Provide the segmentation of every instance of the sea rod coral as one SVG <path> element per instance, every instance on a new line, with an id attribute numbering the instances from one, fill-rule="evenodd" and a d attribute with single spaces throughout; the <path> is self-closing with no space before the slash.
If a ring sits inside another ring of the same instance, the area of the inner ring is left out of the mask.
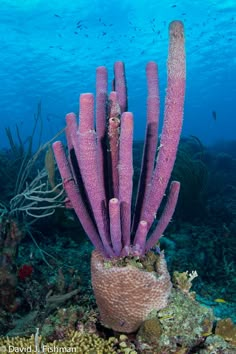
<path id="1" fill-rule="evenodd" d="M 183 23 L 173 20 L 169 29 L 168 82 L 165 104 L 164 120 L 156 163 L 157 138 L 159 115 L 159 100 L 157 64 L 149 61 L 146 68 L 148 92 L 147 101 L 147 120 L 145 142 L 138 191 L 133 216 L 131 208 L 133 186 L 132 182 L 133 174 L 132 148 L 133 138 L 133 114 L 127 111 L 127 92 L 124 65 L 122 62 L 115 62 L 113 88 L 108 100 L 107 91 L 108 81 L 106 67 L 98 67 L 96 75 L 96 131 L 94 123 L 94 96 L 90 93 L 80 94 L 79 125 L 74 112 L 66 115 L 66 133 L 68 148 L 68 158 L 60 141 L 53 143 L 54 153 L 68 198 L 67 202 L 72 206 L 89 238 L 95 247 L 92 257 L 92 283 L 102 322 L 106 326 L 118 331 L 129 332 L 135 331 L 153 308 L 159 310 L 167 305 L 171 284 L 163 253 L 160 254 L 155 271 L 149 272 L 131 265 L 121 266 L 114 262 L 117 260 L 134 257 L 144 258 L 150 250 L 158 241 L 170 221 L 176 206 L 180 185 L 176 180 L 171 182 L 165 207 L 154 231 L 150 230 L 167 189 L 176 156 L 182 125 L 185 88 L 185 56 Z"/>

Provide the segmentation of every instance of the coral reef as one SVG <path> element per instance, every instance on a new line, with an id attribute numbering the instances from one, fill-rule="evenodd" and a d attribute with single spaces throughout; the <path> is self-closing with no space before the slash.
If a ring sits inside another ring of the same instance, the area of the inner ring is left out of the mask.
<path id="1" fill-rule="evenodd" d="M 138 333 L 138 338 L 147 345 L 161 353 L 172 352 L 177 353 L 180 348 L 184 349 L 187 354 L 189 348 L 195 347 L 204 341 L 204 337 L 208 336 L 212 331 L 214 318 L 213 313 L 211 310 L 204 307 L 181 291 L 173 288 L 169 305 L 162 310 L 158 311 L 154 317 L 144 322 Z"/>
<path id="2" fill-rule="evenodd" d="M 42 352 L 61 351 L 82 353 L 167 354 L 171 353 L 230 354 L 236 353 L 236 282 L 235 278 L 236 186 L 235 141 L 228 147 L 223 144 L 211 149 L 204 147 L 197 137 L 182 138 L 174 170 L 173 169 L 181 130 L 185 82 L 184 39 L 181 22 L 175 21 L 170 28 L 170 47 L 168 63 L 168 85 L 163 129 L 159 146 L 157 141 L 159 102 L 157 67 L 154 62 L 149 62 L 146 69 L 148 91 L 147 104 L 147 121 L 145 142 L 135 144 L 132 151 L 133 115 L 127 109 L 127 92 L 124 66 L 122 62 L 115 63 L 113 89 L 108 99 L 107 92 L 107 71 L 105 67 L 97 68 L 96 91 L 96 132 L 93 122 L 94 98 L 92 94 L 81 94 L 79 125 L 74 114 L 67 115 L 67 128 L 68 156 L 64 153 L 61 143 L 55 143 L 54 148 L 67 197 L 65 201 L 61 182 L 57 183 L 57 172 L 50 142 L 42 146 L 33 154 L 33 139 L 37 125 L 41 118 L 41 104 L 39 104 L 32 136 L 24 144 L 17 126 L 18 140 L 15 144 L 10 128 L 6 129 L 11 149 L 0 151 L 0 186 L 1 190 L 0 219 L 0 353 L 30 351 Z M 72 206 L 96 249 L 94 253 L 71 209 Z M 168 225 L 175 209 L 180 186 L 179 181 L 183 185 L 174 221 Z M 64 205 L 68 211 L 57 213 L 55 209 Z M 44 165 L 40 155 L 47 149 Z M 92 277 L 90 277 L 90 260 L 92 252 Z M 47 222 L 40 221 L 47 216 Z M 172 276 L 172 286 L 169 271 Z"/>
<path id="3" fill-rule="evenodd" d="M 221 337 L 217 335 L 211 335 L 206 338 L 206 339 L 203 346 L 198 349 L 198 353 L 201 354 L 210 354 L 214 353 L 219 354 L 234 354 L 236 349 L 236 347 L 228 343 Z"/>
<path id="4" fill-rule="evenodd" d="M 220 336 L 233 345 L 236 346 L 236 327 L 230 318 L 226 318 L 228 319 L 223 319 L 218 321 L 216 326 L 215 333 L 215 334 Z"/>
<path id="5" fill-rule="evenodd" d="M 66 339 L 60 341 L 46 342 L 43 341 L 41 336 L 32 335 L 30 338 L 18 337 L 8 338 L 0 338 L 0 347 L 3 352 L 20 352 L 20 349 L 26 351 L 31 352 L 35 351 L 36 352 L 69 352 L 83 354 L 89 354 L 93 353 L 100 354 L 113 354 L 117 353 L 115 347 L 118 342 L 114 337 L 107 340 L 100 338 L 94 334 L 86 334 L 74 331 L 75 332 L 68 332 Z"/>
<path id="6" fill-rule="evenodd" d="M 63 249 L 63 263 L 69 264 L 72 269 L 80 268 L 79 293 L 64 302 L 46 305 L 45 298 L 48 292 L 52 290 L 50 297 L 60 293 L 62 299 L 69 289 L 74 289 L 69 286 L 79 274 L 57 265 L 53 258 L 50 262 L 61 271 L 58 272 L 48 267 L 44 262 L 40 261 L 40 253 L 31 261 L 34 267 L 32 276 L 19 284 L 26 296 L 25 301 L 20 308 L 26 311 L 7 314 L 1 313 L 0 319 L 4 321 L 4 327 L 1 327 L 1 333 L 7 335 L 13 342 L 16 335 L 24 341 L 24 337 L 35 333 L 35 328 L 39 328 L 39 332 L 43 339 L 43 343 L 67 342 L 68 329 L 71 333 L 78 332 L 88 335 L 93 334 L 106 341 L 111 337 L 116 337 L 115 343 L 120 342 L 114 345 L 114 352 L 121 353 L 144 353 L 169 354 L 171 349 L 175 353 L 186 353 L 191 350 L 203 354 L 210 354 L 214 349 L 218 354 L 226 353 L 233 354 L 235 350 L 233 343 L 216 334 L 211 322 L 221 322 L 214 318 L 209 308 L 215 309 L 215 306 L 228 307 L 229 311 L 233 311 L 231 304 L 210 302 L 204 307 L 197 303 L 190 288 L 191 282 L 191 272 L 175 273 L 173 279 L 174 289 L 170 297 L 171 303 L 166 309 L 151 314 L 141 327 L 138 337 L 137 333 L 124 336 L 105 328 L 101 326 L 101 321 L 89 281 L 90 273 L 89 266 L 90 254 L 92 250 L 90 245 L 82 235 L 78 243 L 74 243 L 68 236 L 68 229 L 63 236 L 41 240 L 43 245 L 47 241 L 47 251 L 58 253 L 58 262 Z M 129 257 L 119 260 L 117 267 L 132 266 L 139 270 L 145 267 L 151 274 L 156 268 L 156 262 L 160 256 L 148 253 L 148 257 L 144 259 L 137 257 Z M 35 252 L 29 242 L 23 241 L 20 246 L 19 259 L 19 264 L 24 264 L 30 252 Z M 160 336 L 170 343 L 158 350 Z M 202 284 L 198 277 L 192 281 L 207 289 L 208 283 Z M 107 269 L 112 268 L 114 260 L 107 260 Z M 70 233 L 78 234 L 78 230 L 70 228 Z M 188 337 L 192 338 L 190 342 L 186 342 Z M 191 326 L 184 325 L 185 322 Z M 187 351 L 187 344 L 190 346 Z M 200 298 L 197 293 L 196 298 Z M 31 307 L 26 304 L 31 303 Z"/>

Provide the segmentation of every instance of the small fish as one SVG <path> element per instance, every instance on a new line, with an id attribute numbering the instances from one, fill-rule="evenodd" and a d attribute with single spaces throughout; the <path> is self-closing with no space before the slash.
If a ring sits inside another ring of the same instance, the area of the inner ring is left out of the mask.
<path id="1" fill-rule="evenodd" d="M 206 332 L 202 333 L 203 338 L 204 337 L 207 337 L 213 334 L 211 333 L 213 332 Z"/>
<path id="2" fill-rule="evenodd" d="M 165 319 L 163 320 L 169 319 L 173 319 L 174 318 L 173 315 L 165 315 L 159 318 L 162 320 Z"/>
<path id="3" fill-rule="evenodd" d="M 219 303 L 227 303 L 227 301 L 221 298 L 218 298 L 214 300 L 214 302 Z"/>
<path id="4" fill-rule="evenodd" d="M 214 120 L 216 121 L 217 115 L 216 116 L 216 111 L 212 111 L 212 115 Z"/>

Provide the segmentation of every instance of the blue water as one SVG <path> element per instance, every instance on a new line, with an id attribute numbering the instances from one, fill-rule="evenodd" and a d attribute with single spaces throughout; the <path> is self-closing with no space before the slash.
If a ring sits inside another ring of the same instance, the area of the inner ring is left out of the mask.
<path id="1" fill-rule="evenodd" d="M 168 44 L 168 25 L 171 20 L 178 19 L 184 21 L 186 36 L 187 71 L 187 86 L 183 135 L 195 135 L 207 145 L 219 140 L 230 140 L 235 138 L 236 94 L 236 3 L 232 0 L 199 0 L 195 1 L 143 0 L 89 0 L 70 1 L 60 0 L 0 0 L 0 113 L 1 117 L 0 146 L 8 146 L 4 129 L 7 125 L 14 129 L 16 122 L 25 138 L 31 133 L 37 104 L 41 99 L 44 124 L 44 140 L 51 138 L 64 124 L 64 115 L 71 111 L 78 112 L 78 97 L 81 92 L 94 92 L 95 84 L 95 68 L 100 65 L 106 65 L 109 70 L 110 83 L 113 77 L 112 71 L 113 63 L 117 60 L 122 60 L 126 64 L 129 98 L 129 109 L 135 113 L 135 139 L 142 139 L 145 123 L 146 86 L 145 75 L 146 61 L 155 60 L 159 65 L 161 95 L 163 108 L 166 83 L 166 64 Z M 216 118 L 211 112 L 216 111 Z"/>

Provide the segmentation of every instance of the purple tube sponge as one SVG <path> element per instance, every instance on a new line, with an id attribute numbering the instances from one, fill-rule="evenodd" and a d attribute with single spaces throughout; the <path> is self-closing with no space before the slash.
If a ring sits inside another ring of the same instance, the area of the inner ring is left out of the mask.
<path id="1" fill-rule="evenodd" d="M 146 70 L 148 91 L 147 100 L 147 123 L 141 170 L 138 191 L 133 216 L 131 212 L 133 167 L 132 152 L 134 119 L 132 113 L 127 111 L 127 92 L 124 65 L 121 61 L 114 64 L 114 70 L 115 78 L 112 92 L 108 97 L 107 88 L 107 71 L 105 67 L 97 68 L 96 85 L 96 131 L 94 120 L 94 96 L 89 93 L 80 95 L 79 123 L 74 114 L 70 113 L 67 117 L 66 135 L 68 148 L 68 156 L 66 156 L 61 142 L 54 142 L 53 148 L 66 193 L 79 219 L 95 248 L 99 250 L 103 257 L 109 258 L 124 256 L 130 254 L 143 255 L 157 243 L 171 219 L 175 209 L 178 197 L 180 186 L 179 182 L 173 181 L 170 185 L 169 193 L 164 210 L 153 232 L 149 232 L 165 194 L 169 183 L 176 156 L 182 126 L 185 89 L 185 56 L 183 24 L 177 20 L 170 24 L 169 35 L 170 39 L 168 61 L 168 81 L 165 105 L 164 122 L 159 147 L 157 142 L 160 105 L 159 101 L 158 78 L 157 65 L 153 62 L 148 62 Z M 155 162 L 157 149 L 158 154 Z"/>

